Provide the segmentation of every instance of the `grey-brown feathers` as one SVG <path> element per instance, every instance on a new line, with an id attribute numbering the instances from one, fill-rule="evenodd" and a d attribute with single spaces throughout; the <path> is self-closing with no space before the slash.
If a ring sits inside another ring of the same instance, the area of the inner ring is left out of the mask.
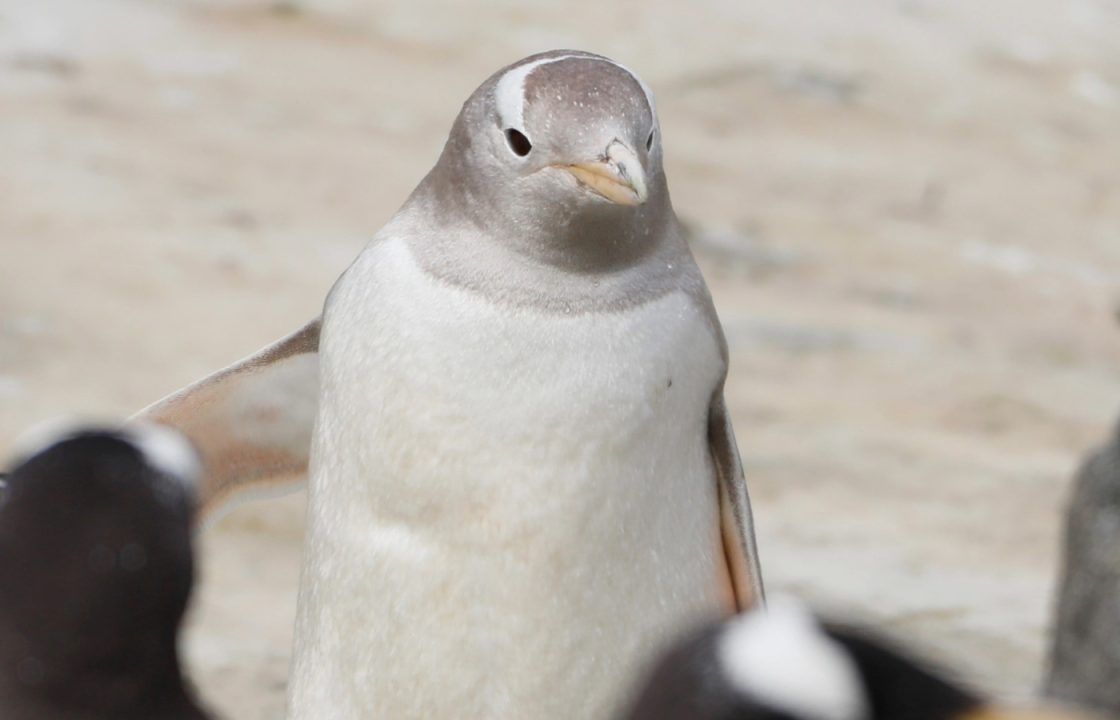
<path id="1" fill-rule="evenodd" d="M 660 140 L 652 97 L 647 87 L 626 68 L 600 56 L 577 51 L 559 50 L 528 57 L 495 73 L 472 94 L 457 117 L 441 157 L 397 218 L 416 258 L 432 275 L 505 304 L 536 307 L 564 314 L 618 310 L 647 302 L 684 287 L 702 305 L 710 305 L 703 281 L 688 250 L 670 202 L 661 161 Z M 649 189 L 649 200 L 636 207 L 616 206 L 589 192 L 560 165 L 601 159 L 611 141 L 623 141 L 636 154 Z M 533 149 L 521 158 L 511 148 L 505 131 L 513 128 L 525 134 Z"/>

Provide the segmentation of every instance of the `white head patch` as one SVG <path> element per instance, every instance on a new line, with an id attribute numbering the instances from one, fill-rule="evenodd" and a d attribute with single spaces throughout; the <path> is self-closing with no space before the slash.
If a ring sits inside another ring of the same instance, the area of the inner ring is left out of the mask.
<path id="1" fill-rule="evenodd" d="M 202 471 L 201 463 L 197 453 L 192 445 L 181 433 L 168 427 L 152 423 L 139 422 L 128 425 L 122 433 L 123 437 L 141 452 L 146 462 L 152 467 L 163 473 L 178 479 L 192 489 Z"/>
<path id="2" fill-rule="evenodd" d="M 570 54 L 544 58 L 517 66 L 506 72 L 498 81 L 495 87 L 494 96 L 497 109 L 503 128 L 512 128 L 524 131 L 524 98 L 525 82 L 529 75 L 540 66 L 568 59 L 586 59 L 607 62 L 627 72 L 642 88 L 652 113 L 656 118 L 656 113 L 651 88 L 628 68 L 612 60 L 596 56 Z"/>
<path id="3" fill-rule="evenodd" d="M 18 465 L 58 444 L 88 433 L 106 432 L 126 441 L 138 450 L 148 464 L 159 471 L 179 479 L 189 487 L 193 487 L 202 471 L 201 462 L 193 446 L 177 431 L 165 426 L 146 422 L 131 423 L 118 429 L 106 423 L 98 423 L 70 418 L 60 418 L 42 422 L 24 433 L 15 442 L 12 455 L 12 466 Z"/>
<path id="4" fill-rule="evenodd" d="M 79 434 L 87 427 L 81 422 L 72 418 L 63 417 L 41 421 L 19 435 L 13 444 L 11 455 L 11 466 L 14 467 L 27 461 L 53 446 Z"/>
<path id="5" fill-rule="evenodd" d="M 774 709 L 808 720 L 860 720 L 867 717 L 868 703 L 862 683 L 854 663 L 838 643 L 829 638 L 806 610 L 794 604 L 772 603 L 768 610 L 749 613 L 730 622 L 717 641 L 720 666 L 732 685 L 742 693 Z"/>

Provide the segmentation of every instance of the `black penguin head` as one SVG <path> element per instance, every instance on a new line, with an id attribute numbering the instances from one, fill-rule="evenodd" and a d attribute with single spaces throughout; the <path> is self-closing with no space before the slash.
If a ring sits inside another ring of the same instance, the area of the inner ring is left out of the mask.
<path id="1" fill-rule="evenodd" d="M 790 606 L 774 605 L 770 611 L 741 615 L 728 622 L 707 627 L 679 644 L 657 666 L 628 720 L 864 720 L 868 719 L 868 698 L 857 667 L 841 645 L 835 642 L 809 613 Z"/>
<path id="2" fill-rule="evenodd" d="M 1039 714 L 991 708 L 979 697 L 883 641 L 859 629 L 821 621 L 794 605 L 773 605 L 770 610 L 751 613 L 706 628 L 684 640 L 661 659 L 643 687 L 625 720 L 954 720 L 1006 720 L 1043 717 Z M 1053 719 L 1070 716 L 1055 712 L 1047 716 Z"/>
<path id="3" fill-rule="evenodd" d="M 79 430 L 52 437 L 15 464 L 7 480 L 7 497 L 0 506 L 0 694 L 0 703 L 67 707 L 75 718 L 90 710 L 128 718 L 127 707 L 156 711 L 161 703 L 184 701 L 176 641 L 193 582 L 191 527 L 198 459 L 190 445 L 174 431 L 151 425 L 119 430 Z"/>

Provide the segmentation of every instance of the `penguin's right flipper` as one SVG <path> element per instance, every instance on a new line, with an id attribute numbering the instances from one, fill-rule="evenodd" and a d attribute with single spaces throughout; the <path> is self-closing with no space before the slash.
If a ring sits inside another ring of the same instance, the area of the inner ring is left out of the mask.
<path id="1" fill-rule="evenodd" d="M 736 439 L 724 398 L 721 392 L 716 394 L 710 407 L 708 437 L 717 480 L 720 505 L 720 537 L 728 571 L 727 578 L 730 582 L 729 593 L 737 612 L 765 605 L 765 595 L 754 530 L 754 523 L 742 465 L 737 448 Z"/>
<path id="2" fill-rule="evenodd" d="M 306 479 L 312 433 L 318 406 L 318 395 L 320 318 L 302 328 L 247 358 L 178 391 L 137 413 L 132 419 L 154 422 L 176 428 L 190 439 L 202 457 L 205 470 L 199 490 L 199 521 L 212 520 L 217 509 L 243 491 L 273 492 L 299 488 Z"/>

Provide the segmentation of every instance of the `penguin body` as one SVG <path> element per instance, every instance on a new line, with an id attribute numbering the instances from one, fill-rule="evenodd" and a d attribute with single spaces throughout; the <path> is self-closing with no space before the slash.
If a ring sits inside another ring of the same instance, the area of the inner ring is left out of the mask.
<path id="1" fill-rule="evenodd" d="M 424 273 L 401 240 L 391 237 L 369 250 L 333 292 L 320 350 L 323 376 L 319 427 L 313 458 L 308 532 L 292 680 L 294 717 L 314 717 L 315 708 L 352 696 L 341 717 L 538 717 L 604 718 L 620 701 L 617 692 L 661 640 L 665 629 L 721 617 L 734 607 L 719 531 L 719 496 L 706 432 L 710 397 L 723 371 L 716 337 L 691 298 L 675 292 L 628 313 L 562 317 L 530 308 L 501 308 Z M 370 413 L 363 398 L 378 398 L 378 412 Z"/>

